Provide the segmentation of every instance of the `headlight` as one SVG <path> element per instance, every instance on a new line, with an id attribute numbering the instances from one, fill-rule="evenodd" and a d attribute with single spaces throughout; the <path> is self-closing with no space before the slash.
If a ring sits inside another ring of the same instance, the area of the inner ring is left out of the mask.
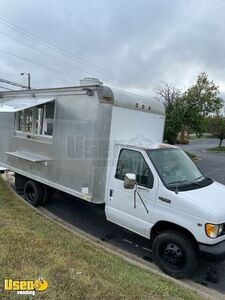
<path id="1" fill-rule="evenodd" d="M 211 238 L 218 238 L 216 237 L 220 236 L 224 234 L 223 228 L 223 224 L 218 225 L 214 224 L 211 224 L 209 223 L 205 225 L 205 231 L 207 236 Z"/>

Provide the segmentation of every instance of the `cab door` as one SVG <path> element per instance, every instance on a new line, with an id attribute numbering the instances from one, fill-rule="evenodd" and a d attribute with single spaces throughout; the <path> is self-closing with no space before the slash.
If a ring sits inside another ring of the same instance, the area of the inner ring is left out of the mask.
<path id="1" fill-rule="evenodd" d="M 151 216 L 154 208 L 158 185 L 158 179 L 151 165 L 151 163 L 145 151 L 126 148 L 120 148 L 118 151 L 112 167 L 108 192 L 108 197 L 106 203 L 106 216 L 108 220 L 139 234 L 149 238 L 149 234 L 151 226 Z M 136 175 L 136 187 L 132 190 L 124 188 L 124 178 L 127 173 L 132 173 Z"/>

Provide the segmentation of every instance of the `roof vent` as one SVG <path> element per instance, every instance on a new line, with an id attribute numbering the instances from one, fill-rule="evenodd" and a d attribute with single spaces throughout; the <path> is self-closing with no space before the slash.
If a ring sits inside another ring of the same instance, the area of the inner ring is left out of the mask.
<path id="1" fill-rule="evenodd" d="M 80 86 L 96 86 L 103 85 L 103 81 L 102 83 L 99 79 L 90 77 L 85 77 L 84 79 L 80 80 Z"/>

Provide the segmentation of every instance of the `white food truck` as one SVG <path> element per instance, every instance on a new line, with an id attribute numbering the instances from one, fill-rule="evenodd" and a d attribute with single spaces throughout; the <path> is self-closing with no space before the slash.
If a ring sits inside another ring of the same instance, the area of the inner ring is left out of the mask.
<path id="1" fill-rule="evenodd" d="M 45 204 L 51 189 L 59 190 L 96 204 L 104 204 L 106 219 L 148 239 L 153 252 L 153 259 L 163 271 L 175 277 L 186 277 L 191 275 L 197 267 L 200 252 L 208 253 L 218 259 L 224 259 L 225 251 L 225 186 L 205 177 L 192 161 L 180 148 L 162 143 L 165 117 L 163 105 L 156 100 L 119 90 L 110 89 L 94 78 L 86 78 L 81 81 L 79 86 L 71 87 L 2 92 L 0 94 L 0 166 L 15 172 L 15 184 L 17 191 L 23 193 L 27 201 L 36 206 Z"/>

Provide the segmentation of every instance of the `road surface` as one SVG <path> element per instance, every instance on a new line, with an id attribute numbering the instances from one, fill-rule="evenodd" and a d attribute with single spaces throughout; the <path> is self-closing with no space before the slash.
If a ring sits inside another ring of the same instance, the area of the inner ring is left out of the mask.
<path id="1" fill-rule="evenodd" d="M 208 151 L 205 150 L 213 147 L 217 147 L 219 143 L 219 139 L 202 139 L 200 140 L 195 140 L 190 143 L 191 144 L 186 145 L 182 145 L 182 148 L 192 153 L 197 155 L 198 159 L 196 162 L 196 164 L 203 172 L 206 176 L 211 178 L 221 183 L 225 184 L 225 153 L 212 153 Z M 225 146 L 225 142 L 223 142 L 222 146 Z"/>

